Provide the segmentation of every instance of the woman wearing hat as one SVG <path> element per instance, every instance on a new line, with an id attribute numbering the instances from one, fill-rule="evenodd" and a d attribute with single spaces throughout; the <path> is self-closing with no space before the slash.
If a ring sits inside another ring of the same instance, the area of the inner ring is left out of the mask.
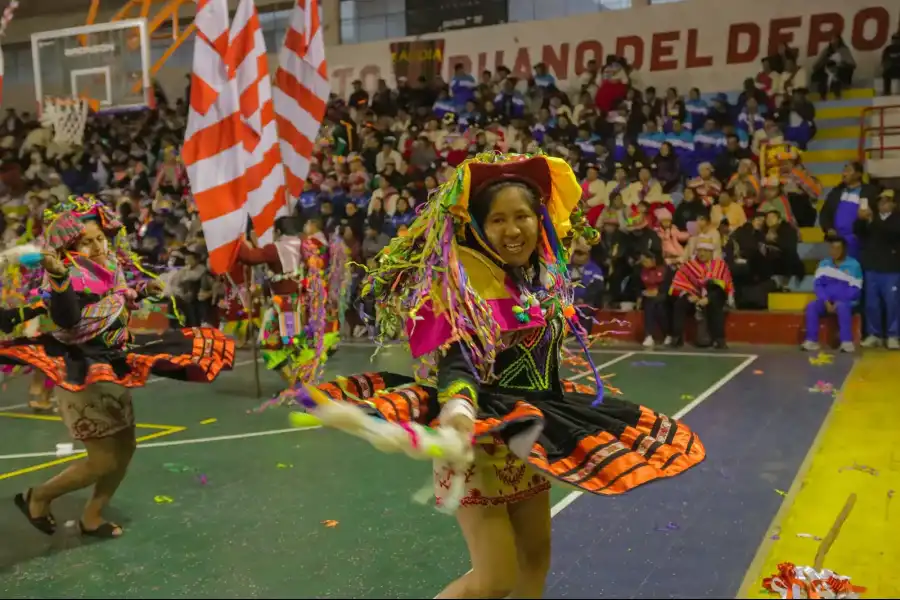
<path id="1" fill-rule="evenodd" d="M 383 450 L 401 448 L 413 455 L 433 438 L 420 437 L 414 424 L 438 426 L 425 436 L 450 436 L 461 450 L 452 455 L 437 447 L 433 485 L 438 507 L 455 513 L 469 549 L 473 569 L 449 585 L 438 598 L 541 598 L 550 563 L 550 480 L 557 480 L 592 494 L 618 495 L 642 484 L 680 473 L 704 459 L 703 444 L 686 426 L 636 404 L 603 395 L 603 383 L 594 368 L 596 390 L 561 379 L 560 345 L 569 330 L 584 340 L 573 305 L 564 241 L 572 231 L 573 214 L 582 192 L 570 167 L 563 160 L 541 156 L 484 154 L 461 165 L 453 178 L 431 197 L 405 237 L 397 238 L 380 254 L 366 284 L 381 308 L 379 324 L 385 327 L 404 321 L 411 353 L 423 362 L 416 378 L 390 373 L 365 373 L 298 391 L 298 398 L 325 423 L 364 437 Z M 353 424 L 366 415 L 376 415 L 382 436 L 367 436 Z M 582 232 L 595 240 L 597 232 L 584 227 Z"/>
<path id="2" fill-rule="evenodd" d="M 39 263 L 45 274 L 42 289 L 44 304 L 31 310 L 12 309 L 22 318 L 31 318 L 43 309 L 57 328 L 36 338 L 22 338 L 0 343 L 0 365 L 29 365 L 41 371 L 56 387 L 60 416 L 74 439 L 84 444 L 88 459 L 75 462 L 52 479 L 15 497 L 16 505 L 34 527 L 51 536 L 57 525 L 51 512 L 51 503 L 60 496 L 93 485 L 94 492 L 83 512 L 79 527 L 83 535 L 108 538 L 121 536 L 122 527 L 104 520 L 102 513 L 124 477 L 135 448 L 135 424 L 130 389 L 144 386 L 151 375 L 204 383 L 210 382 L 234 364 L 234 342 L 215 329 L 197 328 L 169 331 L 162 335 L 137 336 L 128 329 L 129 315 L 142 299 L 161 295 L 162 287 L 156 280 L 133 288 L 126 283 L 125 270 L 140 270 L 127 246 L 124 229 L 112 213 L 93 198 L 73 198 L 55 207 L 45 217 L 44 252 Z"/>

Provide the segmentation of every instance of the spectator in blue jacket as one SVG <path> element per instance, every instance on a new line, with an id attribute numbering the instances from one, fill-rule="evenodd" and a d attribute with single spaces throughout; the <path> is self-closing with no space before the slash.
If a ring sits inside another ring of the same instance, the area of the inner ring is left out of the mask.
<path id="1" fill-rule="evenodd" d="M 478 84 L 474 77 L 466 72 L 464 63 L 459 63 L 454 66 L 454 74 L 450 83 L 450 91 L 452 96 L 452 100 L 458 110 L 462 110 L 466 102 L 475 98 L 475 91 Z"/>
<path id="2" fill-rule="evenodd" d="M 885 190 L 879 196 L 876 214 L 869 208 L 860 208 L 859 217 L 855 225 L 855 231 L 861 243 L 861 261 L 865 276 L 865 295 L 866 336 L 862 347 L 877 347 L 885 343 L 888 349 L 900 349 L 900 213 L 896 209 L 894 190 Z"/>
<path id="3" fill-rule="evenodd" d="M 862 268 L 857 260 L 847 255 L 847 241 L 840 237 L 830 238 L 829 251 L 830 257 L 822 260 L 816 270 L 814 287 L 816 299 L 808 304 L 805 310 L 805 318 L 806 338 L 802 345 L 802 349 L 808 351 L 819 351 L 818 335 L 820 319 L 829 314 L 836 314 L 838 321 L 840 348 L 842 352 L 851 352 L 855 350 L 852 327 L 853 311 L 861 296 L 863 281 Z"/>
<path id="4" fill-rule="evenodd" d="M 860 162 L 854 161 L 846 165 L 842 174 L 842 183 L 830 191 L 821 210 L 819 221 L 821 227 L 829 237 L 840 236 L 847 240 L 849 256 L 856 258 L 859 256 L 859 244 L 855 234 L 854 229 L 860 207 L 867 207 L 877 198 L 877 190 L 873 185 L 864 183 L 864 168 Z"/>

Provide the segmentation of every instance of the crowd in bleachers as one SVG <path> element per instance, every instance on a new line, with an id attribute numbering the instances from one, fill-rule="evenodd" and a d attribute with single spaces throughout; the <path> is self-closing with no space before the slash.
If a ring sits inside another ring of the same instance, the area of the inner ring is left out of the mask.
<path id="1" fill-rule="evenodd" d="M 765 308 L 768 294 L 804 277 L 798 227 L 816 225 L 823 187 L 803 166 L 802 153 L 816 133 L 815 109 L 807 93 L 811 84 L 838 95 L 850 81 L 852 56 L 837 40 L 808 73 L 788 46 L 763 60 L 757 77 L 745 81 L 737 98 L 718 91 L 669 89 L 662 93 L 639 84 L 640 77 L 622 57 L 609 56 L 603 64 L 592 61 L 580 78 L 565 90 L 543 64 L 534 65 L 533 76 L 520 82 L 504 67 L 474 75 L 457 64 L 450 79 L 398 77 L 394 88 L 382 79 L 371 93 L 357 80 L 348 98 L 332 97 L 296 212 L 321 224 L 325 234 L 343 236 L 355 261 L 364 264 L 413 221 L 418 206 L 468 157 L 483 151 L 542 152 L 566 158 L 582 182 L 587 219 L 604 233 L 600 245 L 588 248 L 576 241 L 572 270 L 581 281 L 578 301 L 593 307 L 639 307 L 645 311 L 649 346 L 660 341 L 677 346 L 682 342 L 685 317 L 694 311 L 709 327 L 709 343 L 724 346 L 725 307 Z M 178 153 L 187 117 L 185 98 L 170 103 L 160 91 L 156 110 L 128 116 L 90 118 L 82 147 L 61 149 L 31 116 L 10 111 L 1 131 L 3 230 L 7 242 L 34 233 L 45 204 L 70 193 L 101 193 L 117 206 L 137 248 L 152 264 L 187 266 L 174 280 L 177 296 L 193 307 L 187 317 L 195 323 L 214 321 L 223 286 L 205 270 L 203 235 Z M 699 286 L 716 269 L 722 280 L 718 290 Z M 836 231 L 855 244 L 854 230 L 842 223 Z M 351 319 L 354 335 L 364 335 L 365 327 Z"/>

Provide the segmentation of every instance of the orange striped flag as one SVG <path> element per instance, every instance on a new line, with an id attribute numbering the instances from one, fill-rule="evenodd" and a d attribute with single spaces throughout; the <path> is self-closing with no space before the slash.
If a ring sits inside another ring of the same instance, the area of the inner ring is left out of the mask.
<path id="1" fill-rule="evenodd" d="M 287 212 L 285 180 L 273 100 L 273 92 L 268 66 L 267 53 L 258 15 L 253 0 L 241 0 L 232 23 L 227 62 L 230 73 L 235 77 L 240 95 L 240 109 L 243 126 L 250 130 L 245 138 L 245 148 L 248 152 L 246 172 L 248 194 L 245 207 L 251 218 L 260 244 L 272 243 L 274 220 Z"/>
<path id="2" fill-rule="evenodd" d="M 235 261 L 249 218 L 262 244 L 270 241 L 274 219 L 286 209 L 284 171 L 281 161 L 265 47 L 257 13 L 252 0 L 241 0 L 233 22 L 229 23 L 227 0 L 197 0 L 198 8 L 195 23 L 197 30 L 191 86 L 190 111 L 182 157 L 190 179 L 191 189 L 202 223 L 213 272 L 227 273 Z"/>
<path id="3" fill-rule="evenodd" d="M 245 160 L 239 109 L 239 98 L 236 81 L 230 76 L 226 61 L 229 47 L 230 24 L 227 0 L 198 0 L 195 24 L 197 28 L 191 83 L 190 108 L 182 156 L 188 175 L 191 189 L 203 227 L 212 268 L 217 273 L 226 273 L 235 260 L 248 217 L 244 207 L 246 195 Z"/>
<path id="4" fill-rule="evenodd" d="M 319 16 L 319 0 L 297 0 L 279 57 L 279 67 L 276 72 L 275 107 L 288 191 L 293 200 L 299 197 L 308 174 L 315 141 L 325 114 L 330 91 L 325 58 L 325 47 Z"/>

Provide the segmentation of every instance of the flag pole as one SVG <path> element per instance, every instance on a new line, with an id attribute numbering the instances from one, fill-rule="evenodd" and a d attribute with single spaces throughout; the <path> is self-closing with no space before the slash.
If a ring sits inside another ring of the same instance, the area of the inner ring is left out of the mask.
<path id="1" fill-rule="evenodd" d="M 248 315 L 249 320 L 248 327 L 248 340 L 251 344 L 253 359 L 254 375 L 256 396 L 259 400 L 262 396 L 259 366 L 259 347 L 258 332 L 255 331 L 255 308 L 256 304 L 253 292 L 253 269 L 250 265 L 245 268 L 245 283 L 247 290 L 249 306 Z"/>

